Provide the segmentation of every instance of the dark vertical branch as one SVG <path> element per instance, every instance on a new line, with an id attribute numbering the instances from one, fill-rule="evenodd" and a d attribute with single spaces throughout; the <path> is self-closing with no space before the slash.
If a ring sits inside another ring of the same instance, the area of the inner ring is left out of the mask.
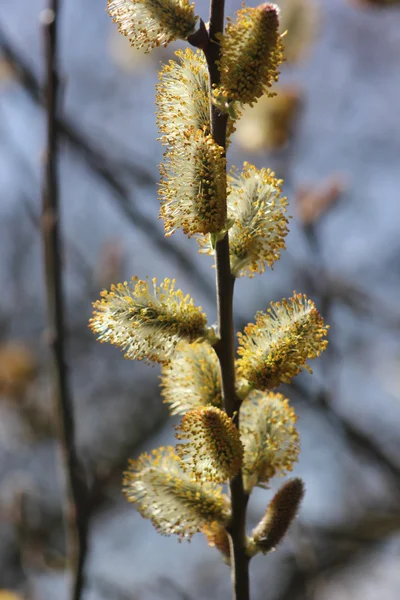
<path id="1" fill-rule="evenodd" d="M 233 307 L 233 295 L 234 281 L 230 266 L 229 237 L 227 233 L 224 238 L 216 243 L 216 278 L 219 334 L 220 339 L 216 347 L 221 369 L 222 388 L 225 410 L 230 417 L 234 417 L 237 426 L 239 427 L 239 407 L 236 396 L 235 387 Z M 234 600 L 249 600 L 249 559 L 246 553 L 246 536 L 245 527 L 248 496 L 244 491 L 241 472 L 230 483 L 230 492 L 232 508 L 232 517 L 230 525 L 227 529 L 230 539 L 230 548 L 232 568 L 232 584 Z M 211 0 L 209 28 L 209 43 L 205 51 L 210 79 L 210 89 L 221 81 L 217 64 L 220 54 L 220 45 L 218 39 L 224 28 L 224 0 Z M 220 112 L 218 108 L 210 102 L 211 132 L 216 143 L 226 150 L 226 139 L 227 115 Z"/>
<path id="2" fill-rule="evenodd" d="M 68 558 L 73 577 L 71 600 L 80 600 L 83 586 L 83 568 L 87 546 L 86 489 L 75 446 L 75 430 L 72 400 L 69 384 L 65 352 L 65 332 L 62 269 L 61 248 L 59 228 L 60 224 L 58 170 L 58 148 L 59 136 L 57 119 L 59 95 L 58 60 L 58 22 L 59 4 L 58 0 L 49 0 L 48 7 L 42 14 L 45 41 L 47 84 L 46 90 L 47 122 L 47 142 L 43 190 L 42 219 L 45 271 L 45 282 L 47 295 L 49 340 L 53 354 L 54 368 L 54 393 L 59 442 L 61 447 L 66 481 L 65 516 Z"/>

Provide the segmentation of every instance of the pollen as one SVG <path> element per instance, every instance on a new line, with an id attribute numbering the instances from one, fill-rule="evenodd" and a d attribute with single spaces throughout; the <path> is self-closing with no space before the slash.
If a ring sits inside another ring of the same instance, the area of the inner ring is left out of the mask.
<path id="1" fill-rule="evenodd" d="M 188 131 L 193 132 L 200 130 L 206 135 L 210 135 L 210 115 L 209 98 L 210 90 L 208 70 L 203 51 L 188 48 L 183 51 L 179 49 L 175 54 L 175 60 L 170 60 L 168 64 L 163 67 L 159 74 L 159 82 L 156 87 L 157 122 L 161 135 L 160 140 L 164 146 L 175 149 L 185 143 Z M 235 128 L 233 119 L 228 118 L 227 131 L 227 146 Z"/>
<path id="2" fill-rule="evenodd" d="M 158 532 L 165 535 L 177 534 L 181 539 L 190 539 L 194 533 L 201 532 L 203 528 L 218 523 L 222 526 L 226 524 L 230 516 L 230 501 L 222 492 L 222 488 L 211 483 L 204 482 L 198 483 L 181 469 L 181 462 L 173 447 L 162 447 L 149 454 L 145 453 L 141 455 L 137 461 L 131 461 L 128 469 L 124 475 L 124 492 L 128 500 L 134 503 L 142 516 L 150 519 Z"/>
<path id="3" fill-rule="evenodd" d="M 180 425 L 177 429 L 176 439 L 189 439 L 187 443 L 177 445 L 177 452 L 184 464 L 184 468 L 192 472 L 199 481 L 212 481 L 222 483 L 232 478 L 240 470 L 243 454 L 243 448 L 238 431 L 231 418 L 223 411 L 215 407 L 204 407 L 187 412 L 183 417 Z"/>
<path id="4" fill-rule="evenodd" d="M 210 135 L 201 130 L 187 130 L 181 144 L 169 150 L 165 155 L 165 162 L 159 166 L 162 178 L 159 191 L 161 201 L 160 218 L 163 218 L 166 235 L 170 235 L 177 229 L 181 228 L 188 237 L 197 233 L 217 233 L 223 228 L 226 218 L 226 162 L 224 149 L 215 143 Z"/>
<path id="5" fill-rule="evenodd" d="M 184 51 L 179 50 L 175 53 L 177 60 L 170 60 L 168 64 L 163 67 L 159 75 L 159 82 L 157 86 L 156 104 L 158 109 L 157 114 L 157 124 L 162 135 L 161 140 L 163 144 L 173 146 L 185 139 L 185 132 L 190 129 L 195 131 L 199 129 L 204 131 L 206 135 L 210 133 L 209 100 L 209 86 L 207 66 L 203 53 L 199 49 L 195 52 L 188 48 Z"/>
<path id="6" fill-rule="evenodd" d="M 109 14 L 117 24 L 120 32 L 128 38 L 132 46 L 143 49 L 148 53 L 153 47 L 164 46 L 177 39 L 185 39 L 193 33 L 198 19 L 194 12 L 194 3 L 190 4 L 189 0 L 109 0 L 107 8 Z"/>
<path id="7" fill-rule="evenodd" d="M 288 220 L 286 216 L 287 199 L 281 195 L 282 180 L 276 179 L 273 172 L 268 169 L 257 169 L 252 165 L 245 162 L 241 174 L 234 167 L 228 177 L 228 192 L 227 203 L 230 243 L 231 272 L 235 277 L 246 276 L 252 277 L 257 273 L 263 273 L 267 266 L 271 267 L 280 257 L 281 253 L 285 248 L 285 237 L 288 232 Z M 200 247 L 200 252 L 207 254 L 214 254 L 209 238 L 198 236 L 197 241 Z"/>
<path id="8" fill-rule="evenodd" d="M 229 19 L 225 32 L 221 37 L 221 57 L 219 64 L 221 79 L 220 85 L 213 91 L 214 101 L 221 110 L 229 111 L 231 105 L 236 102 L 241 105 L 252 104 L 265 93 L 270 93 L 269 89 L 279 76 L 278 66 L 283 60 L 282 52 L 283 48 L 279 31 L 279 8 L 273 4 L 265 3 L 253 8 L 245 7 L 237 12 L 237 18 L 236 23 Z"/>
<path id="9" fill-rule="evenodd" d="M 172 415 L 183 414 L 192 409 L 210 405 L 219 408 L 223 407 L 221 387 L 219 362 L 214 350 L 208 342 L 189 344 L 182 341 L 178 346 L 171 360 L 162 366 L 161 379 L 162 394 L 164 398 L 164 402 L 168 404 Z"/>
<path id="10" fill-rule="evenodd" d="M 304 295 L 295 293 L 293 297 L 271 304 L 266 314 L 259 311 L 256 315 L 256 322 L 246 326 L 243 333 L 238 333 L 239 342 L 237 366 L 239 376 L 247 380 L 254 388 L 263 390 L 276 388 L 281 382 L 287 383 L 303 369 L 312 372 L 306 361 L 318 357 L 328 344 L 326 337 L 328 328 L 325 324 L 314 303 Z"/>
<path id="11" fill-rule="evenodd" d="M 282 475 L 291 470 L 298 457 L 299 451 L 299 436 L 295 426 L 297 418 L 293 409 L 289 406 L 289 402 L 282 394 L 274 393 L 265 393 L 254 390 L 243 402 L 240 409 L 240 430 L 244 451 L 243 465 L 242 469 L 244 486 L 247 492 L 260 483 L 266 483 L 275 475 Z"/>
<path id="12" fill-rule="evenodd" d="M 151 283 L 133 277 L 131 283 L 126 282 L 111 286 L 111 290 L 101 292 L 101 299 L 95 302 L 93 315 L 88 324 L 101 342 L 109 342 L 125 350 L 125 357 L 130 359 L 145 360 L 149 362 L 163 362 L 168 360 L 181 340 L 192 342 L 206 335 L 206 317 L 200 307 L 196 307 L 192 298 L 175 287 L 175 280 L 164 279 L 159 286 L 154 278 Z"/>

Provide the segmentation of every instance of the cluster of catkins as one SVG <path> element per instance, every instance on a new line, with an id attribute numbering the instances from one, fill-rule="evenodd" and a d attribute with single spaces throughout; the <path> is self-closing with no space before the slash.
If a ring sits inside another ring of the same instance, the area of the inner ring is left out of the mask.
<path id="1" fill-rule="evenodd" d="M 240 473 L 246 495 L 256 486 L 266 486 L 272 477 L 290 472 L 300 450 L 294 410 L 280 393 L 273 392 L 282 382 L 288 382 L 325 349 L 327 328 L 312 301 L 299 293 L 271 305 L 238 335 L 238 355 L 235 366 L 240 428 L 224 410 L 219 363 L 214 347 L 219 334 L 190 296 L 175 288 L 175 280 L 145 281 L 134 279 L 114 286 L 97 301 L 90 326 L 100 339 L 124 348 L 127 358 L 162 363 L 162 394 L 173 415 L 183 415 L 175 437 L 181 442 L 174 447 L 162 447 L 131 462 L 124 481 L 125 494 L 162 534 L 189 538 L 196 532 L 203 532 L 229 563 L 228 527 L 231 516 L 230 500 L 221 487 Z M 287 232 L 286 200 L 281 194 L 281 182 L 269 171 L 244 163 L 241 171 L 233 169 L 227 177 L 225 151 L 212 139 L 210 123 L 210 101 L 228 117 L 228 141 L 243 105 L 255 103 L 277 79 L 282 50 L 277 6 L 264 3 L 256 8 L 241 8 L 220 37 L 219 85 L 210 90 L 206 58 L 200 48 L 176 52 L 176 59 L 162 68 L 157 91 L 158 123 L 166 149 L 161 170 L 161 212 L 167 236 L 180 227 L 188 236 L 195 235 L 202 252 L 213 254 L 216 241 L 229 234 L 232 277 L 256 275 L 279 259 Z M 122 33 L 128 36 L 132 44 L 146 51 L 177 39 L 195 40 L 198 30 L 207 31 L 189 0 L 109 0 L 108 10 Z M 271 550 L 283 536 L 304 494 L 301 479 L 290 479 L 275 495 L 260 523 L 247 539 L 248 556 Z"/>

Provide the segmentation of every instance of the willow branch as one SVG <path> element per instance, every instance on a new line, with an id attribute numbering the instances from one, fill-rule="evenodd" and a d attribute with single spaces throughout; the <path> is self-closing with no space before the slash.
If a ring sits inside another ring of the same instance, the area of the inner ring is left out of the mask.
<path id="1" fill-rule="evenodd" d="M 54 369 L 54 393 L 59 443 L 61 448 L 66 482 L 66 492 L 64 512 L 66 530 L 68 558 L 73 577 L 71 600 L 80 600 L 84 583 L 83 570 L 87 546 L 87 531 L 86 490 L 76 450 L 74 414 L 66 361 L 63 286 L 60 233 L 58 166 L 59 135 L 57 117 L 59 98 L 58 55 L 58 26 L 59 4 L 58 0 L 49 0 L 48 8 L 43 13 L 43 24 L 45 40 L 47 80 L 46 98 L 47 118 L 47 143 L 42 206 L 42 219 L 45 271 L 45 280 L 47 296 L 49 339 L 53 355 Z"/>
<path id="2" fill-rule="evenodd" d="M 216 243 L 216 280 L 219 334 L 220 338 L 216 348 L 220 364 L 222 384 L 222 390 L 225 410 L 230 417 L 234 417 L 237 427 L 239 427 L 239 414 L 235 388 L 233 300 L 234 278 L 231 272 L 229 246 L 229 233 L 224 238 Z M 249 600 L 249 559 L 246 553 L 246 542 L 245 523 L 248 498 L 244 491 L 241 472 L 229 483 L 232 509 L 232 517 L 230 525 L 227 529 L 230 539 L 230 549 L 232 568 L 232 587 L 234 600 Z M 224 28 L 224 0 L 211 0 L 209 28 L 209 43 L 205 50 L 209 73 L 211 91 L 219 82 L 220 76 L 217 64 L 220 53 L 220 46 L 218 42 L 218 35 L 222 33 Z M 227 115 L 222 113 L 210 100 L 211 133 L 215 142 L 226 150 L 226 139 Z"/>

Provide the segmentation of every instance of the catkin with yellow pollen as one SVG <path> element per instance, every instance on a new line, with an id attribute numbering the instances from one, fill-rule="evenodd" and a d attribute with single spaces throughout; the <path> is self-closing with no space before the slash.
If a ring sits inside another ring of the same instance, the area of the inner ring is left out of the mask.
<path id="1" fill-rule="evenodd" d="M 192 472 L 196 479 L 223 483 L 237 474 L 241 466 L 243 454 L 243 448 L 238 431 L 231 418 L 223 411 L 215 407 L 203 407 L 187 412 L 183 417 L 181 423 L 177 429 L 176 437 L 180 440 L 188 439 L 187 443 L 177 445 L 177 452 L 184 464 L 184 468 Z"/>
<path id="2" fill-rule="evenodd" d="M 266 483 L 274 476 L 278 474 L 282 475 L 291 470 L 298 457 L 299 451 L 299 436 L 295 426 L 297 418 L 293 409 L 286 398 L 282 394 L 272 393 L 265 393 L 254 390 L 243 402 L 240 409 L 240 427 L 241 439 L 244 446 L 244 453 L 242 470 L 244 487 L 249 493 L 255 485 Z"/>
<path id="3" fill-rule="evenodd" d="M 206 234 L 219 232 L 224 226 L 226 215 L 226 162 L 224 149 L 215 143 L 212 137 L 202 130 L 187 131 L 182 142 L 169 150 L 165 155 L 165 162 L 161 164 L 160 170 L 162 177 L 159 192 L 161 201 L 160 216 L 164 221 L 166 235 L 170 235 L 177 229 L 181 229 L 189 236 L 198 233 Z"/>
<path id="4" fill-rule="evenodd" d="M 252 277 L 257 273 L 263 273 L 267 266 L 271 267 L 280 257 L 282 251 L 285 247 L 285 237 L 288 232 L 288 220 L 286 216 L 287 199 L 281 195 L 282 181 L 275 178 L 274 173 L 267 169 L 258 169 L 245 161 L 242 173 L 233 168 L 228 178 L 228 192 L 227 203 L 230 243 L 230 252 L 231 272 L 235 277 L 246 276 Z M 201 253 L 214 254 L 210 239 L 198 235 L 197 239 Z"/>
<path id="5" fill-rule="evenodd" d="M 231 105 L 236 102 L 241 105 L 252 104 L 265 93 L 268 94 L 271 86 L 278 78 L 279 73 L 278 68 L 283 59 L 282 52 L 283 48 L 279 31 L 279 9 L 275 4 L 265 3 L 254 8 L 246 7 L 237 12 L 237 18 L 235 22 L 229 19 L 225 32 L 220 38 L 221 48 L 221 57 L 218 65 L 221 76 L 220 84 L 213 91 L 214 101 L 221 110 L 228 111 Z"/>
<path id="6" fill-rule="evenodd" d="M 151 283 L 133 277 L 131 283 L 126 282 L 111 286 L 111 290 L 102 292 L 101 299 L 94 303 L 94 313 L 88 324 L 101 342 L 109 342 L 125 350 L 125 357 L 131 359 L 164 362 L 172 355 L 178 343 L 182 340 L 193 342 L 200 338 L 207 337 L 206 316 L 189 295 L 184 295 L 182 291 L 175 289 L 175 280 L 165 279 L 159 286 L 154 278 Z"/>
<path id="7" fill-rule="evenodd" d="M 148 52 L 154 47 L 165 46 L 176 39 L 186 39 L 194 32 L 198 18 L 194 12 L 194 4 L 187 0 L 108 0 L 107 12 L 117 24 L 120 32 L 128 38 L 132 46 Z"/>
<path id="8" fill-rule="evenodd" d="M 134 503 L 142 516 L 151 520 L 157 531 L 165 535 L 175 534 L 182 538 L 190 539 L 194 533 L 202 531 L 205 526 L 210 526 L 216 522 L 222 525 L 227 524 L 230 516 L 230 501 L 222 492 L 221 487 L 211 483 L 194 481 L 190 474 L 183 471 L 181 467 L 181 462 L 173 447 L 162 447 L 149 454 L 145 453 L 141 455 L 137 461 L 131 461 L 127 470 L 124 475 L 124 492 L 128 500 Z"/>
<path id="9" fill-rule="evenodd" d="M 219 361 L 213 348 L 208 342 L 189 344 L 181 341 L 169 362 L 163 365 L 161 373 L 161 385 L 164 402 L 168 404 L 172 415 L 184 414 L 190 409 L 211 405 L 221 409 L 223 405 L 222 398 Z"/>
<path id="10" fill-rule="evenodd" d="M 259 311 L 256 315 L 256 322 L 246 326 L 243 333 L 238 333 L 239 342 L 237 366 L 239 376 L 249 382 L 250 386 L 260 390 L 273 389 L 283 382 L 288 384 L 303 368 L 312 372 L 306 361 L 318 357 L 327 345 L 326 335 L 328 328 L 325 324 L 314 303 L 303 294 L 294 293 L 292 298 L 284 299 L 280 302 L 272 302 L 266 314 Z"/>
<path id="11" fill-rule="evenodd" d="M 160 139 L 164 145 L 174 146 L 185 140 L 185 133 L 189 130 L 203 130 L 207 136 L 210 132 L 209 83 L 207 65 L 202 51 L 198 50 L 194 52 L 189 48 L 175 52 L 176 60 L 170 60 L 168 64 L 164 65 L 159 74 L 159 82 L 157 86 L 156 104 L 157 108 L 157 124 L 162 135 Z"/>

